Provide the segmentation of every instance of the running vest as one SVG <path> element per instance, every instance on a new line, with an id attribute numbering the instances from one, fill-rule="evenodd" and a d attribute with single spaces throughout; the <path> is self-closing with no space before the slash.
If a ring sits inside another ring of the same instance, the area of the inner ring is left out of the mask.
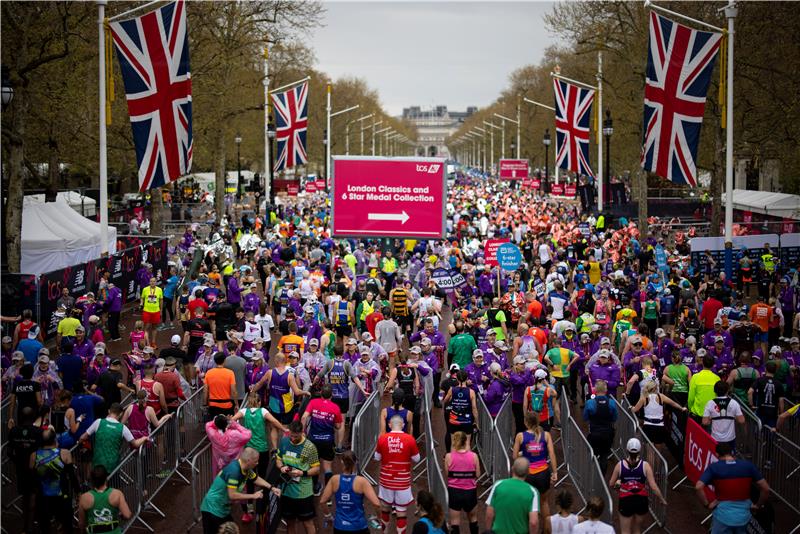
<path id="1" fill-rule="evenodd" d="M 735 377 L 733 385 L 734 392 L 737 397 L 744 400 L 747 400 L 747 393 L 754 383 L 756 378 L 756 373 L 754 369 L 739 367 L 735 369 Z M 742 371 L 749 371 L 747 376 L 742 376 Z"/>
<path id="2" fill-rule="evenodd" d="M 65 465 L 61 457 L 59 448 L 54 448 L 50 449 L 40 449 L 35 452 L 35 459 L 34 468 L 39 478 L 42 494 L 47 497 L 56 497 L 62 495 L 62 488 L 61 481 L 62 475 Z"/>
<path id="3" fill-rule="evenodd" d="M 522 454 L 529 462 L 529 474 L 533 475 L 547 470 L 549 456 L 546 441 L 545 432 L 541 431 L 538 440 L 534 433 L 526 430 L 522 435 L 522 445 L 521 450 Z"/>
<path id="4" fill-rule="evenodd" d="M 594 396 L 596 407 L 594 415 L 589 420 L 590 433 L 607 433 L 613 431 L 613 423 L 609 397 L 606 395 Z"/>
<path id="5" fill-rule="evenodd" d="M 762 254 L 761 258 L 764 268 L 770 274 L 774 272 L 775 268 L 775 259 L 773 255 L 768 253 L 769 254 Z"/>
<path id="6" fill-rule="evenodd" d="M 648 493 L 647 491 L 646 478 L 644 467 L 644 461 L 640 459 L 638 464 L 632 468 L 627 465 L 627 461 L 621 461 L 620 478 L 621 482 L 619 498 L 635 496 L 642 496 L 647 497 Z"/>
<path id="7" fill-rule="evenodd" d="M 336 334 L 333 332 L 328 332 L 327 334 L 329 342 L 326 346 L 325 351 L 325 355 L 328 359 L 333 360 L 335 356 L 334 350 L 335 346 L 336 338 Z"/>
<path id="8" fill-rule="evenodd" d="M 403 288 L 398 288 L 392 293 L 391 300 L 391 304 L 394 311 L 395 315 L 403 317 L 408 315 L 408 295 L 407 291 Z"/>
<path id="9" fill-rule="evenodd" d="M 293 395 L 288 384 L 289 369 L 284 369 L 284 373 L 279 373 L 277 368 L 273 369 L 269 385 L 269 410 L 274 413 L 281 414 L 290 412 L 293 406 Z"/>
<path id="10" fill-rule="evenodd" d="M 414 384 L 415 374 L 415 370 L 407 365 L 397 365 L 397 378 L 399 387 L 402 389 L 405 394 L 406 399 L 413 398 L 415 395 Z"/>
<path id="11" fill-rule="evenodd" d="M 391 430 L 389 423 L 394 416 L 398 416 L 403 419 L 404 425 L 402 431 L 405 432 L 407 431 L 407 417 L 408 411 L 405 407 L 398 410 L 391 406 L 389 406 L 386 413 L 385 428 L 387 433 L 392 431 Z"/>
<path id="12" fill-rule="evenodd" d="M 356 475 L 349 475 L 341 474 L 339 481 L 339 487 L 335 494 L 336 504 L 334 523 L 334 529 L 348 531 L 362 531 L 369 529 L 364 513 L 363 498 L 363 494 L 357 493 L 353 487 Z"/>
<path id="13" fill-rule="evenodd" d="M 653 320 L 657 319 L 657 309 L 656 302 L 652 300 L 645 301 L 644 312 L 644 319 Z"/>
<path id="14" fill-rule="evenodd" d="M 135 403 L 132 408 L 127 423 L 128 427 L 135 439 L 147 436 L 149 436 L 149 422 L 145 414 L 147 406 L 140 410 L 138 403 Z"/>
<path id="15" fill-rule="evenodd" d="M 264 417 L 261 408 L 253 408 L 247 407 L 244 412 L 243 422 L 245 427 L 252 431 L 251 437 L 246 446 L 254 449 L 259 452 L 267 452 L 267 434 L 264 422 Z"/>
<path id="16" fill-rule="evenodd" d="M 342 327 L 351 326 L 350 316 L 349 312 L 348 301 L 341 300 L 337 303 L 336 314 L 336 327 Z"/>
<path id="17" fill-rule="evenodd" d="M 344 364 L 344 360 L 338 359 L 334 359 L 332 367 L 327 376 L 328 380 L 332 387 L 332 397 L 338 399 L 347 399 L 349 396 L 349 387 L 348 378 L 345 371 Z"/>
<path id="18" fill-rule="evenodd" d="M 451 451 L 451 464 L 448 469 L 447 476 L 447 487 L 462 490 L 474 490 L 477 486 L 477 484 L 474 453 L 470 450 L 464 451 Z"/>
<path id="19" fill-rule="evenodd" d="M 444 530 L 438 527 L 434 526 L 430 519 L 426 517 L 421 517 L 419 522 L 423 523 L 427 526 L 427 530 L 428 534 L 445 534 Z"/>
<path id="20" fill-rule="evenodd" d="M 93 498 L 93 506 L 86 512 L 87 524 L 87 533 L 92 534 L 95 532 L 101 532 L 115 534 L 120 533 L 119 524 L 119 510 L 110 504 L 109 499 L 112 488 L 108 487 L 102 492 L 92 489 L 90 492 Z"/>
<path id="21" fill-rule="evenodd" d="M 448 423 L 452 425 L 469 425 L 473 424 L 473 413 L 469 387 L 455 386 L 451 389 L 450 413 L 449 414 Z"/>
<path id="22" fill-rule="evenodd" d="M 523 356 L 527 361 L 533 353 L 535 349 L 535 344 L 533 336 L 525 335 L 521 336 L 522 340 L 522 343 L 518 351 L 518 356 Z"/>
<path id="23" fill-rule="evenodd" d="M 719 413 L 720 414 L 716 416 L 712 415 L 711 418 L 713 420 L 735 420 L 734 416 L 729 416 L 727 413 L 727 409 L 730 403 L 731 399 L 730 397 L 718 397 L 713 399 Z"/>
<path id="24" fill-rule="evenodd" d="M 374 312 L 375 307 L 374 302 L 371 304 L 365 299 L 362 303 L 362 311 L 359 320 L 363 322 L 367 316 Z"/>
<path id="25" fill-rule="evenodd" d="M 124 425 L 118 422 L 113 423 L 105 419 L 101 419 L 98 429 L 95 435 L 94 450 L 92 462 L 92 467 L 103 465 L 110 474 L 119 464 L 120 446 L 123 439 L 123 431 Z"/>
<path id="26" fill-rule="evenodd" d="M 156 383 L 156 381 L 152 379 L 142 379 L 140 383 L 140 388 L 146 391 L 147 395 L 146 405 L 153 408 L 157 414 L 161 411 L 161 407 L 159 395 L 155 394 L 154 390 L 154 386 Z"/>

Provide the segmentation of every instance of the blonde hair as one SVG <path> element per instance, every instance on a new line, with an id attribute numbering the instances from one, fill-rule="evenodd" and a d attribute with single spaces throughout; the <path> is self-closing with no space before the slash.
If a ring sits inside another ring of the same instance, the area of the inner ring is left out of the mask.
<path id="1" fill-rule="evenodd" d="M 457 450 L 465 447 L 467 438 L 466 433 L 462 431 L 458 431 L 453 434 L 451 439 L 452 441 L 452 450 Z"/>
<path id="2" fill-rule="evenodd" d="M 659 390 L 658 383 L 654 380 L 650 380 L 645 382 L 642 388 L 643 393 L 647 395 L 652 394 L 657 394 Z"/>
<path id="3" fill-rule="evenodd" d="M 253 408 L 257 408 L 261 406 L 261 399 L 258 392 L 249 392 L 247 400 L 248 402 L 248 407 Z"/>
<path id="4" fill-rule="evenodd" d="M 134 329 L 144 329 L 144 324 L 142 320 L 137 320 L 134 325 Z"/>

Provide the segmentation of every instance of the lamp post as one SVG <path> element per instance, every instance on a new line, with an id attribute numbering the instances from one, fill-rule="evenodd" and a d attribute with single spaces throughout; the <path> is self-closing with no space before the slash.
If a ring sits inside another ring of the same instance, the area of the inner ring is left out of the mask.
<path id="1" fill-rule="evenodd" d="M 3 65 L 2 70 L 2 108 L 4 108 L 13 100 L 14 94 L 14 90 L 10 83 L 10 81 L 7 67 Z"/>
<path id="2" fill-rule="evenodd" d="M 605 163 L 604 184 L 603 191 L 607 193 L 607 204 L 610 205 L 613 199 L 613 195 L 610 188 L 610 138 L 613 133 L 613 122 L 610 109 L 605 109 L 605 119 L 603 122 L 603 133 L 606 142 Z"/>
<path id="3" fill-rule="evenodd" d="M 513 140 L 512 140 L 510 144 L 511 153 L 513 158 L 518 159 L 518 157 L 516 151 L 517 146 Z"/>
<path id="4" fill-rule="evenodd" d="M 326 155 L 324 166 L 324 176 L 327 183 L 328 176 L 328 172 L 329 158 L 327 150 L 328 148 L 328 132 L 329 132 L 326 128 L 324 131 L 322 143 L 323 143 L 323 151 Z"/>
<path id="5" fill-rule="evenodd" d="M 545 148 L 545 167 L 544 180 L 547 187 L 543 183 L 542 190 L 549 189 L 548 161 L 549 163 L 549 149 L 551 142 L 551 138 L 548 127 L 545 131 L 542 142 Z"/>
<path id="6" fill-rule="evenodd" d="M 242 140 L 241 135 L 237 133 L 235 140 L 236 145 L 237 149 L 237 199 L 240 200 L 241 198 L 241 184 L 242 180 L 241 173 L 240 147 Z"/>
<path id="7" fill-rule="evenodd" d="M 267 134 L 269 146 L 269 169 L 268 173 L 269 177 L 269 192 L 270 190 L 269 200 L 270 204 L 274 205 L 275 194 L 274 183 L 274 152 L 272 144 L 276 134 L 274 122 L 271 116 L 268 121 Z M 266 223 L 270 223 L 268 219 Z"/>

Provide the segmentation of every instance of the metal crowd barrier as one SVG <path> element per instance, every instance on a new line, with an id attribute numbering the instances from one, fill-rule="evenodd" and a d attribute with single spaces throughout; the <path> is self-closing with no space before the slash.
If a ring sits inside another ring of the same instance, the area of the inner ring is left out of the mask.
<path id="1" fill-rule="evenodd" d="M 500 441 L 507 454 L 509 454 L 513 447 L 513 443 L 516 435 L 514 418 L 512 411 L 511 395 L 509 393 L 494 420 L 494 427 L 497 431 L 499 435 Z"/>
<path id="2" fill-rule="evenodd" d="M 433 495 L 437 502 L 446 510 L 448 509 L 448 501 L 447 484 L 444 479 L 442 468 L 436 453 L 436 441 L 433 436 L 433 426 L 431 423 L 431 397 L 433 393 L 433 383 L 430 381 L 426 381 L 423 403 L 423 414 L 420 414 L 423 418 L 425 437 L 425 463 L 428 480 L 428 489 Z"/>
<path id="3" fill-rule="evenodd" d="M 765 444 L 762 438 L 762 424 L 759 417 L 754 413 L 746 403 L 737 400 L 741 407 L 745 420 L 744 428 L 736 424 L 736 442 L 737 454 L 760 467 L 762 466 L 762 457 Z"/>
<path id="4" fill-rule="evenodd" d="M 606 505 L 601 519 L 608 523 L 613 523 L 613 511 L 614 503 L 611 497 L 610 492 L 591 447 L 583 433 L 571 415 L 565 419 L 562 414 L 562 446 L 568 474 L 575 488 L 579 494 L 584 504 L 593 496 L 598 496 L 605 500 Z"/>
<path id="5" fill-rule="evenodd" d="M 496 440 L 494 440 L 492 435 L 493 429 L 493 420 L 485 404 L 481 395 L 476 395 L 477 399 L 478 417 L 478 424 L 479 430 L 476 436 L 477 451 L 482 464 L 483 464 L 484 474 L 479 482 L 485 477 L 490 480 L 494 480 L 493 471 L 493 461 L 495 450 Z"/>
<path id="6" fill-rule="evenodd" d="M 137 520 L 150 532 L 155 532 L 140 516 L 144 508 L 146 496 L 142 492 L 138 483 L 142 478 L 142 460 L 143 446 L 138 449 L 130 451 L 113 471 L 108 476 L 108 487 L 119 489 L 123 494 L 132 514 L 128 520 L 121 520 L 120 529 L 124 532 L 131 528 Z"/>
<path id="7" fill-rule="evenodd" d="M 493 427 L 491 434 L 491 438 L 493 442 L 493 455 L 491 460 L 492 466 L 492 482 L 495 483 L 501 480 L 511 477 L 511 465 L 510 454 L 507 446 L 497 427 Z"/>
<path id="8" fill-rule="evenodd" d="M 199 448 L 205 436 L 204 420 L 203 389 L 199 388 L 180 405 L 176 411 L 175 416 L 177 420 L 178 430 L 176 438 L 176 448 L 179 453 L 181 463 L 189 463 L 193 455 Z"/>
<path id="9" fill-rule="evenodd" d="M 177 418 L 171 417 L 150 433 L 150 442 L 144 444 L 141 448 L 140 460 L 141 464 L 141 475 L 138 480 L 143 501 L 142 508 L 143 512 L 151 509 L 164 518 L 165 514 L 152 502 L 174 473 L 176 474 L 188 484 L 191 482 L 177 471 L 180 458 L 178 423 Z"/>
<path id="10" fill-rule="evenodd" d="M 775 434 L 769 429 L 764 429 L 764 433 L 770 433 L 772 436 L 764 435 L 769 447 L 765 452 L 764 465 L 760 468 L 773 493 L 796 513 L 800 515 L 800 446 L 781 434 Z"/>
<path id="11" fill-rule="evenodd" d="M 800 419 L 797 415 L 793 417 L 789 417 L 784 423 L 780 431 L 780 433 L 796 444 L 800 444 Z M 796 404 L 785 398 L 784 401 L 787 409 L 791 408 Z"/>
<path id="12" fill-rule="evenodd" d="M 360 474 L 366 478 L 374 485 L 377 484 L 365 470 L 372 458 L 377 442 L 377 438 L 380 432 L 381 399 L 384 385 L 380 385 L 366 400 L 354 419 L 352 433 L 352 449 L 358 460 L 358 467 Z"/>
<path id="13" fill-rule="evenodd" d="M 17 479 L 16 468 L 9 455 L 9 441 L 4 441 L 0 446 L 0 456 L 2 460 L 0 467 L 0 477 L 2 484 L 2 491 L 0 494 L 0 500 L 2 503 L 2 509 L 5 514 L 13 507 L 17 512 L 22 513 L 21 509 L 16 503 L 21 497 L 17 491 Z M 5 427 L 5 421 L 3 423 Z"/>
<path id="14" fill-rule="evenodd" d="M 211 444 L 205 441 L 206 444 L 192 457 L 191 463 L 192 522 L 186 530 L 188 534 L 202 519 L 200 508 L 202 500 L 209 489 L 216 475 L 213 471 Z"/>
<path id="15" fill-rule="evenodd" d="M 2 404 L 0 404 L 0 443 L 7 443 L 9 435 L 10 430 L 7 423 L 11 417 L 10 408 L 10 397 L 6 397 L 6 398 L 2 400 Z"/>
<path id="16" fill-rule="evenodd" d="M 622 404 L 624 401 L 627 406 L 628 404 L 623 394 L 623 401 L 617 401 L 618 413 L 618 418 L 615 427 L 615 433 L 612 448 L 612 452 L 618 461 L 625 458 L 627 441 L 632 438 L 637 436 L 637 421 L 635 416 L 627 409 Z"/>
<path id="17" fill-rule="evenodd" d="M 669 474 L 669 466 L 666 460 L 642 429 L 638 426 L 638 431 L 632 437 L 636 437 L 642 442 L 642 453 L 641 457 L 650 464 L 653 472 L 654 478 L 665 498 L 667 498 L 669 486 L 668 478 Z M 652 498 L 649 501 L 649 509 L 655 521 L 643 532 L 647 532 L 657 526 L 666 531 L 666 525 L 668 513 L 667 505 L 662 504 L 659 500 Z M 620 403 L 621 411 L 635 420 L 632 409 L 627 399 L 624 396 Z"/>

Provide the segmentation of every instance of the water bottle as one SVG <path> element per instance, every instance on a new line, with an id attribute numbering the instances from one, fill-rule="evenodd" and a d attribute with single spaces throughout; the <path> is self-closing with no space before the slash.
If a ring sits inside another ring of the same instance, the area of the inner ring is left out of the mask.
<path id="1" fill-rule="evenodd" d="M 325 529 L 330 525 L 332 519 L 332 515 L 328 513 L 324 515 L 322 528 Z"/>

